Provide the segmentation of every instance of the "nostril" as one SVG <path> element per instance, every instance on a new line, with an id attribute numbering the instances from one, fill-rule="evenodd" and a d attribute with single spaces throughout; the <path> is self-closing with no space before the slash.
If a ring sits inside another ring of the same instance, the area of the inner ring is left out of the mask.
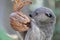
<path id="1" fill-rule="evenodd" d="M 31 16 L 33 15 L 29 14 L 30 17 L 33 17 Z"/>

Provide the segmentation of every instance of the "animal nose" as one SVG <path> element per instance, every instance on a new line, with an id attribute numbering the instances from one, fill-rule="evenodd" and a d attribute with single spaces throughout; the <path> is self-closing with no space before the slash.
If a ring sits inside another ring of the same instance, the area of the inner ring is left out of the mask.
<path id="1" fill-rule="evenodd" d="M 31 16 L 33 15 L 29 14 L 30 17 L 33 17 Z"/>

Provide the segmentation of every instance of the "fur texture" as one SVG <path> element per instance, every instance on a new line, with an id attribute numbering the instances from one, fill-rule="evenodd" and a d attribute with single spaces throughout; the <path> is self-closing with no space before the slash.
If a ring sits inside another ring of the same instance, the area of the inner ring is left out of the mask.
<path id="1" fill-rule="evenodd" d="M 56 17 L 52 10 L 48 8 L 44 7 L 41 7 L 37 9 L 32 13 L 28 15 L 33 19 L 35 19 L 31 21 L 31 30 L 30 28 L 27 32 L 21 33 L 21 36 L 23 40 L 51 40 L 52 36 L 53 36 L 53 32 L 55 27 L 56 19 Z M 35 21 L 34 22 L 34 20 L 35 20 Z"/>
<path id="2" fill-rule="evenodd" d="M 45 40 L 51 40 L 52 36 L 53 36 L 53 32 L 55 27 L 56 19 L 56 17 L 52 10 L 48 8 L 44 7 L 39 7 L 41 8 L 36 9 L 34 12 L 29 15 L 29 16 L 35 20 L 40 30 L 42 30 L 45 34 L 46 36 Z M 37 33 L 37 35 L 38 35 L 38 34 Z"/>

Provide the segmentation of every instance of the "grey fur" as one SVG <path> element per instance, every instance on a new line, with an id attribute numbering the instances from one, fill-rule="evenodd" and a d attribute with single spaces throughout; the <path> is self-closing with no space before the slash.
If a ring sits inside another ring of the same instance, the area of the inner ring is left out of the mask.
<path id="1" fill-rule="evenodd" d="M 45 39 L 45 35 L 43 31 L 39 29 L 39 28 L 36 24 L 34 20 L 35 19 L 32 19 L 31 24 L 31 29 L 28 30 L 26 36 L 25 35 L 25 40 L 44 40 Z"/>
<path id="2" fill-rule="evenodd" d="M 31 27 L 33 27 L 34 26 L 34 28 L 38 28 L 40 31 L 38 31 L 35 29 L 34 30 L 37 31 L 33 34 L 32 30 L 33 31 L 33 29 L 32 28 L 27 32 L 27 34 L 26 34 L 27 36 L 26 36 L 26 40 L 28 39 L 28 40 L 32 40 L 31 38 L 33 38 L 33 40 L 41 40 L 41 39 L 39 39 L 39 37 L 41 38 L 42 36 L 44 36 L 44 34 L 45 34 L 46 37 L 42 37 L 46 39 L 42 39 L 42 40 L 51 40 L 52 36 L 53 36 L 53 32 L 55 27 L 55 23 L 56 23 L 56 17 L 52 10 L 50 9 L 45 7 L 41 7 L 35 10 L 34 12 L 30 14 L 32 17 L 36 21 L 36 24 L 34 23 L 33 22 L 31 23 Z M 51 14 L 51 16 L 50 17 L 45 14 L 48 14 L 48 15 Z M 41 34 L 43 32 L 44 34 Z M 29 39 L 29 36 L 30 36 L 30 39 Z M 40 34 L 38 34 L 39 32 Z M 32 37 L 31 35 L 33 35 Z M 37 14 L 37 13 L 39 13 Z M 40 36 L 39 36 L 40 35 Z M 35 37 L 36 36 L 36 37 Z M 39 36 L 39 37 L 38 36 Z M 35 38 L 34 37 L 35 37 Z M 38 37 L 38 38 L 37 37 Z M 37 39 L 36 38 L 37 38 Z"/>

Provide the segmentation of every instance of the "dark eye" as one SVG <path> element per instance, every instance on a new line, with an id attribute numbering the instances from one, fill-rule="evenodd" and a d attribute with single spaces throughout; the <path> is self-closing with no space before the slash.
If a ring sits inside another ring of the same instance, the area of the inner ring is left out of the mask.
<path id="1" fill-rule="evenodd" d="M 52 16 L 52 14 L 49 14 L 45 13 L 45 15 L 51 18 Z"/>
<path id="2" fill-rule="evenodd" d="M 36 14 L 37 15 L 38 15 L 37 11 Z"/>
<path id="3" fill-rule="evenodd" d="M 29 14 L 30 17 L 33 17 L 31 16 L 33 15 Z"/>

